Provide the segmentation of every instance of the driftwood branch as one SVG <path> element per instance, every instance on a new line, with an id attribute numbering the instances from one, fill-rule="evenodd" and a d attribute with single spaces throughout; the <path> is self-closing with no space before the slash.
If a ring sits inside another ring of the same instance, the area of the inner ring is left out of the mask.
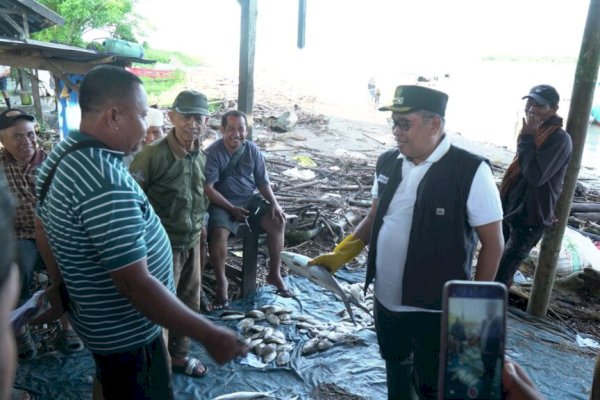
<path id="1" fill-rule="evenodd" d="M 600 212 L 587 212 L 583 213 L 573 213 L 573 216 L 581 220 L 588 221 L 599 221 L 600 219 Z"/>
<path id="2" fill-rule="evenodd" d="M 571 207 L 571 213 L 583 213 L 596 212 L 600 212 L 600 203 L 589 203 L 585 202 L 587 203 L 573 203 Z"/>

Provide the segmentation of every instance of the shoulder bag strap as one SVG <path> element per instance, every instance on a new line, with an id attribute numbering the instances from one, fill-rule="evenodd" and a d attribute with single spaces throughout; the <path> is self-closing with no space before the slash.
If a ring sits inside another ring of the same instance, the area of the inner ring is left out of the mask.
<path id="1" fill-rule="evenodd" d="M 102 143 L 97 141 L 88 140 L 76 143 L 65 151 L 59 158 L 52 167 L 43 183 L 38 201 L 41 206 L 45 198 L 58 165 L 61 160 L 68 154 L 83 148 L 95 147 L 100 148 L 109 148 Z"/>
<path id="2" fill-rule="evenodd" d="M 245 151 L 246 147 L 246 143 L 244 143 L 234 154 L 226 167 L 219 175 L 219 182 L 223 182 L 227 177 L 231 175 L 233 171 L 238 165 L 241 158 Z"/>

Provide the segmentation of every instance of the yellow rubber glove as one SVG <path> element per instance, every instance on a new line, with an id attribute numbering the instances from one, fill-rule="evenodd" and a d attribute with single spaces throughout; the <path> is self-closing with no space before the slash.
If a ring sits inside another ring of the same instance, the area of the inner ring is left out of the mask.
<path id="1" fill-rule="evenodd" d="M 356 237 L 352 234 L 350 234 L 334 248 L 333 252 L 323 254 L 313 259 L 308 262 L 309 265 L 322 265 L 329 269 L 332 274 L 336 272 L 340 267 L 355 258 L 362 250 L 366 245 L 361 239 Z"/>

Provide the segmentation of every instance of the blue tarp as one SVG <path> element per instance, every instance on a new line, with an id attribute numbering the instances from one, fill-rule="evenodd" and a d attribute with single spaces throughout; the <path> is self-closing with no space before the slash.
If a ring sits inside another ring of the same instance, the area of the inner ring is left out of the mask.
<path id="1" fill-rule="evenodd" d="M 177 399 L 211 399 L 218 395 L 239 391 L 274 391 L 274 396 L 283 399 L 310 399 L 310 393 L 321 384 L 332 383 L 353 394 L 369 399 L 387 399 L 384 361 L 380 359 L 375 333 L 369 329 L 358 332 L 361 342 L 354 345 L 338 345 L 326 351 L 306 357 L 299 354 L 303 343 L 310 339 L 291 325 L 280 326 L 289 341 L 295 344 L 291 363 L 285 367 L 271 365 L 261 369 L 240 364 L 240 359 L 222 366 L 215 365 L 200 345 L 192 343 L 191 355 L 200 358 L 211 369 L 206 377 L 198 379 L 175 375 L 173 380 Z M 595 356 L 596 352 L 578 347 L 573 333 L 541 319 L 534 318 L 518 310 L 511 310 L 508 326 L 507 354 L 525 368 L 548 399 L 587 399 L 591 385 Z M 91 386 L 94 368 L 91 356 L 87 351 L 79 356 L 67 356 L 60 353 L 49 354 L 28 362 L 21 362 L 17 374 L 17 385 L 27 388 L 39 399 L 91 399 Z M 277 297 L 269 287 L 260 288 L 254 297 L 231 303 L 231 308 L 246 311 L 268 304 L 277 304 L 324 321 L 335 321 L 340 318 L 335 314 L 343 309 L 343 303 L 327 292 L 303 278 L 288 276 L 286 280 L 291 289 L 298 293 L 297 300 Z M 364 280 L 364 270 L 355 272 L 341 271 L 337 276 L 352 282 Z M 235 328 L 237 321 L 224 321 L 219 318 L 220 311 L 207 316 L 215 322 Z"/>

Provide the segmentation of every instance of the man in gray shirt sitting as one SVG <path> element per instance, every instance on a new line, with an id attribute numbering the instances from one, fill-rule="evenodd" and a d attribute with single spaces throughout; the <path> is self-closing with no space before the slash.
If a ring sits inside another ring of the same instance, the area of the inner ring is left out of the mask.
<path id="1" fill-rule="evenodd" d="M 230 233 L 236 233 L 240 223 L 245 223 L 253 230 L 260 228 L 266 232 L 269 255 L 269 271 L 266 282 L 276 287 L 276 292 L 283 297 L 292 296 L 282 279 L 280 272 L 280 255 L 284 242 L 285 215 L 272 191 L 266 170 L 264 158 L 255 144 L 245 140 L 247 135 L 247 120 L 245 114 L 234 109 L 222 115 L 221 130 L 223 137 L 211 145 L 207 150 L 205 193 L 210 200 L 208 229 L 209 235 L 209 247 L 211 263 L 215 271 L 217 284 L 213 307 L 216 309 L 228 307 L 228 284 L 225 272 L 225 264 L 227 252 L 227 241 Z"/>

